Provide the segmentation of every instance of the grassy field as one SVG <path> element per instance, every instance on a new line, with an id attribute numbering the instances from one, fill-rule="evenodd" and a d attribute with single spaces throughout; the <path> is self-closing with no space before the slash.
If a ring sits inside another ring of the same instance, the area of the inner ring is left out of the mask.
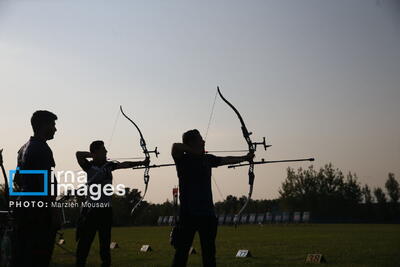
<path id="1" fill-rule="evenodd" d="M 322 253 L 328 261 L 322 265 L 337 266 L 400 266 L 400 262 L 398 258 L 400 254 L 400 225 L 311 225 L 287 225 L 241 226 L 237 229 L 227 226 L 219 226 L 217 240 L 217 266 L 298 266 L 305 265 L 305 258 L 308 253 Z M 128 228 L 114 228 L 112 234 L 112 240 L 118 242 L 120 248 L 112 250 L 112 258 L 113 266 L 125 267 L 140 266 L 170 266 L 174 251 L 168 242 L 170 227 L 130 227 Z M 53 267 L 74 266 L 74 257 L 56 246 L 53 258 Z M 98 243 L 97 237 L 93 244 L 88 260 L 88 266 L 100 266 Z M 197 234 L 193 245 L 198 253 L 189 257 L 188 266 L 201 266 L 200 246 Z M 71 250 L 75 251 L 74 230 L 65 230 L 65 237 L 66 242 L 65 247 Z M 249 249 L 254 257 L 248 258 L 234 258 L 238 249 Z M 138 252 L 142 244 L 150 244 L 153 249 L 152 252 L 144 253 Z"/>

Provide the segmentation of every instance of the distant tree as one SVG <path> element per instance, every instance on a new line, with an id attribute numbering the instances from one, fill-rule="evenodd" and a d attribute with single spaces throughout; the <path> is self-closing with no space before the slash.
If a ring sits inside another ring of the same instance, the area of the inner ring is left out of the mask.
<path id="1" fill-rule="evenodd" d="M 229 194 L 226 198 L 225 205 L 225 211 L 228 213 L 234 213 L 236 212 L 236 208 L 238 205 L 238 201 L 237 197 L 230 195 Z"/>
<path id="2" fill-rule="evenodd" d="M 292 168 L 287 168 L 287 177 L 279 190 L 280 198 L 285 209 L 292 210 L 308 210 L 321 217 L 330 217 L 334 216 L 345 217 L 352 216 L 357 206 L 362 200 L 362 190 L 357 178 L 356 174 L 350 173 L 345 177 L 339 169 L 335 169 L 332 164 L 327 164 L 317 172 L 311 165 L 308 169 L 298 169 L 296 173 Z"/>
<path id="3" fill-rule="evenodd" d="M 395 178 L 395 177 L 394 173 L 389 173 L 388 176 L 388 178 L 385 184 L 386 189 L 390 198 L 390 201 L 393 203 L 397 203 L 400 197 L 400 188 L 399 184 Z"/>
<path id="4" fill-rule="evenodd" d="M 367 204 L 371 204 L 373 201 L 373 197 L 371 193 L 371 191 L 368 185 L 365 185 L 362 189 L 363 198 L 365 203 Z"/>
<path id="5" fill-rule="evenodd" d="M 386 196 L 382 189 L 378 187 L 374 189 L 374 194 L 376 199 L 379 204 L 385 204 L 387 201 Z"/>
<path id="6" fill-rule="evenodd" d="M 217 213 L 221 213 L 232 214 L 237 212 L 237 207 L 239 206 L 239 202 L 236 196 L 228 195 L 224 201 L 215 203 L 215 206 Z"/>
<path id="7" fill-rule="evenodd" d="M 349 172 L 343 185 L 343 195 L 344 199 L 346 202 L 355 203 L 361 203 L 362 199 L 362 190 L 360 185 L 357 180 L 357 176 L 355 173 L 353 174 Z"/>

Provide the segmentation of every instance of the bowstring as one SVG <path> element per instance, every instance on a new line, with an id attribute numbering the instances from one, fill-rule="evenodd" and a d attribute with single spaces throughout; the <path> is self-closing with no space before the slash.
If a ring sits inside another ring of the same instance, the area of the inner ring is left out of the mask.
<path id="1" fill-rule="evenodd" d="M 208 136 L 209 130 L 213 116 L 216 102 L 218 92 L 216 92 L 213 103 L 211 110 L 211 112 L 209 118 L 207 128 L 205 136 L 204 141 L 206 141 Z M 222 200 L 223 202 L 225 198 L 224 197 L 213 175 L 212 178 L 212 179 Z"/>
<path id="2" fill-rule="evenodd" d="M 120 110 L 118 109 L 116 114 L 112 130 L 110 137 L 108 141 L 108 147 L 111 151 L 111 147 L 113 139 L 113 138 L 116 128 L 120 115 Z"/>

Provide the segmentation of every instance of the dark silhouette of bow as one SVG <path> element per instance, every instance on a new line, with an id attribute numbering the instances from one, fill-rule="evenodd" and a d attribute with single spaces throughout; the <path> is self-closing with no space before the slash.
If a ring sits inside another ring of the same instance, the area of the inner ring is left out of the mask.
<path id="1" fill-rule="evenodd" d="M 139 133 L 140 137 L 140 145 L 142 149 L 145 156 L 145 159 L 149 161 L 148 162 L 144 168 L 144 179 L 145 189 L 143 194 L 141 198 L 135 205 L 132 209 L 131 211 L 131 215 L 132 215 L 134 211 L 140 204 L 144 198 L 147 192 L 150 177 L 149 173 L 150 167 L 150 154 L 153 153 L 158 157 L 159 153 L 157 150 L 157 146 L 152 152 L 147 149 L 146 142 L 140 129 L 136 123 L 124 113 L 122 106 L 120 106 L 120 110 L 123 116 L 133 124 Z"/>
<path id="2" fill-rule="evenodd" d="M 248 151 L 249 153 L 253 153 L 256 151 L 257 145 L 262 145 L 265 150 L 271 145 L 267 145 L 264 136 L 262 142 L 253 142 L 250 137 L 251 133 L 253 132 L 249 132 L 241 115 L 237 109 L 223 96 L 218 86 L 217 89 L 219 95 L 224 102 L 234 111 L 238 118 L 241 124 L 241 128 L 243 136 L 248 146 Z M 249 159 L 249 168 L 248 172 L 249 182 L 249 189 L 248 196 L 244 205 L 243 206 L 236 215 L 235 214 L 234 221 L 235 225 L 237 225 L 239 218 L 239 217 L 243 211 L 244 211 L 250 200 L 252 195 L 255 176 L 254 171 L 254 162 L 252 158 L 250 161 Z"/>

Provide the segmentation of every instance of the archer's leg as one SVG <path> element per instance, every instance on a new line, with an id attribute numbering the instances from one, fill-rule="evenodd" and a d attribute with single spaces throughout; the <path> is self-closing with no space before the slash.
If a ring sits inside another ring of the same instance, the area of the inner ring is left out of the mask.
<path id="1" fill-rule="evenodd" d="M 110 249 L 111 237 L 112 217 L 112 213 L 111 209 L 103 209 L 105 210 L 101 210 L 101 216 L 99 216 L 101 221 L 101 225 L 99 227 L 99 237 L 100 255 L 102 262 L 102 267 L 107 267 L 111 266 L 111 258 Z"/>
<path id="2" fill-rule="evenodd" d="M 40 257 L 40 259 L 37 265 L 38 267 L 42 267 L 49 266 L 50 264 L 54 248 L 56 236 L 57 231 L 53 227 L 50 222 L 44 232 L 40 235 L 39 240 L 40 238 L 41 247 L 43 247 L 43 253 Z"/>
<path id="3" fill-rule="evenodd" d="M 186 216 L 184 217 L 182 216 L 178 225 L 177 236 L 177 244 L 175 249 L 175 253 L 172 265 L 172 267 L 185 267 L 187 263 L 189 250 L 190 250 L 196 230 L 196 220 L 191 217 Z"/>
<path id="4" fill-rule="evenodd" d="M 97 229 L 97 227 L 93 224 L 89 218 L 86 219 L 88 219 L 84 226 L 82 226 L 82 228 L 78 242 L 77 246 L 76 257 L 76 266 L 78 267 L 82 267 L 86 265 L 86 260 L 90 250 L 91 245 L 95 236 Z"/>
<path id="5" fill-rule="evenodd" d="M 201 245 L 202 253 L 203 266 L 212 267 L 216 267 L 216 260 L 215 256 L 216 252 L 215 241 L 217 233 L 217 226 L 218 222 L 216 216 L 207 216 L 209 217 L 204 217 L 198 222 L 200 223 L 199 228 L 199 233 Z"/>

